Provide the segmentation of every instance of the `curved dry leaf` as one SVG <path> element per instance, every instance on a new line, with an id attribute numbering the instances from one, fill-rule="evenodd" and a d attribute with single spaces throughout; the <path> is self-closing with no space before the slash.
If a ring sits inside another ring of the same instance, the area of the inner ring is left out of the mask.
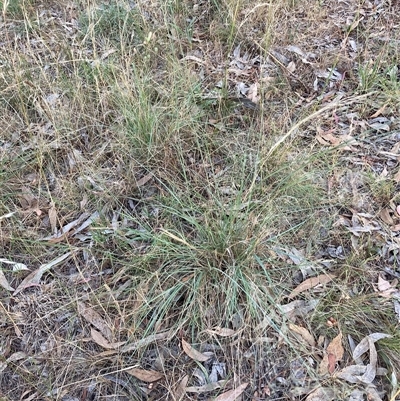
<path id="1" fill-rule="evenodd" d="M 393 225 L 394 222 L 393 219 L 390 214 L 390 210 L 389 208 L 385 208 L 381 210 L 378 215 L 385 223 L 389 225 Z"/>
<path id="2" fill-rule="evenodd" d="M 359 383 L 359 376 L 364 374 L 366 371 L 366 366 L 362 365 L 351 365 L 344 368 L 340 371 L 335 374 L 335 377 L 341 379 L 345 380 L 350 383 L 354 384 Z"/>
<path id="3" fill-rule="evenodd" d="M 72 252 L 68 252 L 63 255 L 59 257 L 48 263 L 42 265 L 36 270 L 29 274 L 21 283 L 14 292 L 13 295 L 15 295 L 26 288 L 39 285 L 42 276 L 45 272 L 68 258 L 72 255 Z"/>
<path id="4" fill-rule="evenodd" d="M 10 285 L 7 280 L 2 270 L 0 268 L 0 286 L 9 291 L 14 291 L 14 288 L 10 286 Z"/>
<path id="5" fill-rule="evenodd" d="M 331 375 L 335 371 L 336 363 L 343 358 L 344 350 L 341 342 L 342 338 L 342 334 L 340 334 L 334 338 L 328 346 L 324 355 L 323 359 L 320 364 L 319 370 L 321 374 L 326 374 L 329 372 Z"/>
<path id="6" fill-rule="evenodd" d="M 182 347 L 185 353 L 192 359 L 196 361 L 203 362 L 207 361 L 210 357 L 210 356 L 205 355 L 200 352 L 196 350 L 188 343 L 184 340 L 182 338 Z"/>
<path id="7" fill-rule="evenodd" d="M 96 311 L 91 308 L 87 307 L 83 302 L 77 302 L 78 309 L 78 313 L 86 319 L 90 323 L 99 330 L 105 336 L 108 341 L 111 341 L 112 337 L 112 333 L 104 320 Z"/>
<path id="8" fill-rule="evenodd" d="M 328 374 L 329 370 L 329 366 L 330 362 L 329 360 L 329 356 L 325 351 L 323 358 L 320 363 L 319 366 L 318 371 L 320 375 L 324 375 Z"/>
<path id="9" fill-rule="evenodd" d="M 392 336 L 384 333 L 374 333 L 362 339 L 360 343 L 356 346 L 353 352 L 353 359 L 355 360 L 361 357 L 364 353 L 368 351 L 370 347 L 370 341 L 371 339 L 373 343 L 381 339 L 390 337 Z"/>
<path id="10" fill-rule="evenodd" d="M 102 347 L 107 349 L 111 349 L 110 344 L 102 335 L 101 333 L 96 330 L 92 329 L 91 330 L 91 336 L 94 341 L 95 342 Z"/>
<path id="11" fill-rule="evenodd" d="M 376 374 L 377 364 L 377 352 L 376 350 L 374 341 L 368 336 L 367 338 L 369 343 L 370 359 L 369 363 L 366 367 L 366 371 L 363 375 L 358 377 L 361 382 L 368 384 L 372 383 L 375 378 Z"/>
<path id="12" fill-rule="evenodd" d="M 295 297 L 301 293 L 312 288 L 316 287 L 317 285 L 326 284 L 333 280 L 335 277 L 335 275 L 327 274 L 323 274 L 318 276 L 309 278 L 304 281 L 299 285 L 289 294 L 288 299 L 291 299 Z"/>
<path id="13" fill-rule="evenodd" d="M 331 342 L 328 346 L 327 348 L 327 352 L 330 353 L 334 354 L 337 361 L 340 361 L 343 357 L 344 353 L 344 349 L 342 345 L 342 333 L 339 333 Z"/>
<path id="14" fill-rule="evenodd" d="M 216 401 L 233 401 L 237 399 L 243 392 L 247 387 L 248 385 L 248 383 L 243 383 L 236 388 L 228 391 L 218 396 L 215 400 Z"/>
<path id="15" fill-rule="evenodd" d="M 316 389 L 307 396 L 306 401 L 330 401 L 334 399 L 335 397 L 335 393 L 332 388 L 319 387 Z"/>
<path id="16" fill-rule="evenodd" d="M 0 259 L 0 263 L 2 263 L 9 264 L 13 266 L 13 272 L 15 272 L 23 270 L 29 270 L 29 269 L 25 264 L 12 261 L 7 259 L 1 258 Z"/>
<path id="17" fill-rule="evenodd" d="M 163 378 L 165 376 L 161 373 L 156 371 L 150 370 L 146 370 L 137 368 L 133 368 L 125 371 L 127 372 L 127 373 L 133 376 L 142 381 L 150 383 L 157 381 Z"/>
<path id="18" fill-rule="evenodd" d="M 10 357 L 9 356 L 5 362 L 0 362 L 0 373 L 7 367 L 9 362 L 14 362 L 18 361 L 27 357 L 27 355 L 23 352 L 14 352 Z"/>
<path id="19" fill-rule="evenodd" d="M 150 173 L 146 175 L 140 179 L 136 182 L 136 187 L 139 187 L 144 185 L 150 180 L 151 180 L 152 177 L 153 179 L 153 173 Z"/>
<path id="20" fill-rule="evenodd" d="M 210 334 L 214 334 L 223 337 L 229 337 L 234 335 L 237 334 L 237 331 L 227 328 L 222 328 L 217 326 L 211 330 L 206 330 L 206 332 Z"/>
<path id="21" fill-rule="evenodd" d="M 342 360 L 344 353 L 344 349 L 342 343 L 342 335 L 340 332 L 331 342 L 328 346 L 326 352 L 327 350 L 328 360 L 328 370 L 331 374 L 335 371 L 336 363 L 341 360 Z"/>
<path id="22" fill-rule="evenodd" d="M 305 328 L 294 324 L 289 323 L 289 329 L 294 332 L 300 335 L 309 345 L 314 346 L 315 346 L 315 340 L 311 333 Z"/>
<path id="23" fill-rule="evenodd" d="M 379 292 L 378 294 L 383 297 L 388 298 L 395 298 L 399 296 L 400 292 L 396 287 L 397 283 L 397 279 L 392 282 L 394 283 L 391 283 L 380 276 L 378 278 L 378 284 L 377 284 Z"/>
<path id="24" fill-rule="evenodd" d="M 27 358 L 27 354 L 23 352 L 16 352 L 11 355 L 11 356 L 7 358 L 7 362 L 14 362 L 22 359 Z"/>
<path id="25" fill-rule="evenodd" d="M 57 234 L 57 210 L 53 202 L 52 202 L 50 207 L 48 211 L 48 216 L 50 224 L 52 234 Z"/>
<path id="26" fill-rule="evenodd" d="M 94 342 L 106 349 L 110 350 L 111 349 L 115 349 L 125 344 L 125 342 L 111 343 L 106 339 L 105 339 L 101 333 L 96 330 L 92 328 L 91 331 L 91 336 Z"/>
<path id="27" fill-rule="evenodd" d="M 29 272 L 29 269 L 25 264 L 21 263 L 15 263 L 13 266 L 13 272 L 17 272 L 25 270 L 28 270 Z"/>
<path id="28" fill-rule="evenodd" d="M 185 375 L 179 382 L 176 387 L 174 391 L 174 401 L 178 401 L 182 400 L 186 393 L 186 387 L 189 377 L 188 375 Z"/>
<path id="29" fill-rule="evenodd" d="M 366 364 L 366 369 L 363 375 L 361 376 L 357 376 L 360 382 L 367 384 L 371 384 L 375 378 L 376 374 L 376 366 L 372 365 L 373 364 L 368 364 L 367 366 Z"/>

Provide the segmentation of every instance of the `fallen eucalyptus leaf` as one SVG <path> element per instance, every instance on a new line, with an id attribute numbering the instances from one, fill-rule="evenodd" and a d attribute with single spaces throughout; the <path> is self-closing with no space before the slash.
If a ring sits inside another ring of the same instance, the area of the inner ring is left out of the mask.
<path id="1" fill-rule="evenodd" d="M 237 399 L 243 392 L 247 387 L 248 385 L 248 383 L 243 383 L 236 388 L 228 391 L 218 396 L 215 400 L 216 401 L 233 401 Z"/>
<path id="2" fill-rule="evenodd" d="M 182 347 L 185 353 L 192 359 L 196 361 L 203 362 L 208 360 L 209 358 L 210 360 L 210 356 L 205 355 L 200 352 L 196 350 L 188 343 L 184 340 L 182 338 Z"/>
<path id="3" fill-rule="evenodd" d="M 150 370 L 146 370 L 137 368 L 133 368 L 125 371 L 127 372 L 127 373 L 133 376 L 142 381 L 150 383 L 157 381 L 163 378 L 165 376 L 161 373 L 156 371 Z"/>
<path id="4" fill-rule="evenodd" d="M 67 252 L 67 253 L 59 257 L 48 263 L 42 265 L 36 270 L 29 274 L 21 283 L 13 293 L 14 296 L 23 290 L 29 287 L 39 285 L 40 280 L 43 274 L 50 269 L 68 258 L 72 255 L 72 252 Z"/>
<path id="5" fill-rule="evenodd" d="M 312 288 L 316 287 L 317 285 L 321 285 L 326 284 L 333 280 L 336 277 L 333 275 L 327 274 L 323 274 L 318 276 L 309 278 L 304 281 L 299 285 L 289 294 L 288 299 L 291 299 L 295 297 L 301 293 Z"/>

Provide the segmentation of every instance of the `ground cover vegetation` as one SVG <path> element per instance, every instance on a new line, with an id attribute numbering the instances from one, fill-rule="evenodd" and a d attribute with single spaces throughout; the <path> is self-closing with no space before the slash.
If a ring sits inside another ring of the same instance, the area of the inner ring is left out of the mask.
<path id="1" fill-rule="evenodd" d="M 0 400 L 312 400 L 399 400 L 400 350 L 399 234 L 400 230 L 400 121 L 399 2 L 387 0 L 289 0 L 262 2 L 251 0 L 180 0 L 112 1 L 2 0 L 0 23 Z"/>

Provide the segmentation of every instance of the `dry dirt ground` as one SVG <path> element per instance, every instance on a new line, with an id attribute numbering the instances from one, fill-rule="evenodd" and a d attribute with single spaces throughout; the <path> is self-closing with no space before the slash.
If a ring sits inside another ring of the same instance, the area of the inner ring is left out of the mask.
<path id="1" fill-rule="evenodd" d="M 233 0 L 59 1 L 1 1 L 0 29 L 0 401 L 57 400 L 68 401 L 121 400 L 319 400 L 400 400 L 400 292 L 399 288 L 400 208 L 400 2 L 392 0 L 294 0 L 265 2 Z"/>

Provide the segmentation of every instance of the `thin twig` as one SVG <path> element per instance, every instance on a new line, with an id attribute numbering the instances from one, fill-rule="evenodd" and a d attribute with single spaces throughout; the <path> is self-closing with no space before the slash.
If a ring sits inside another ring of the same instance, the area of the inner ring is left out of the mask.
<path id="1" fill-rule="evenodd" d="M 348 98 L 345 102 L 336 101 L 331 103 L 325 106 L 313 113 L 304 118 L 297 123 L 273 145 L 267 154 L 267 158 L 290 136 L 305 123 L 309 121 L 328 110 L 342 106 L 348 105 L 357 102 L 366 98 L 376 93 L 375 91 L 366 94 L 352 97 Z"/>

